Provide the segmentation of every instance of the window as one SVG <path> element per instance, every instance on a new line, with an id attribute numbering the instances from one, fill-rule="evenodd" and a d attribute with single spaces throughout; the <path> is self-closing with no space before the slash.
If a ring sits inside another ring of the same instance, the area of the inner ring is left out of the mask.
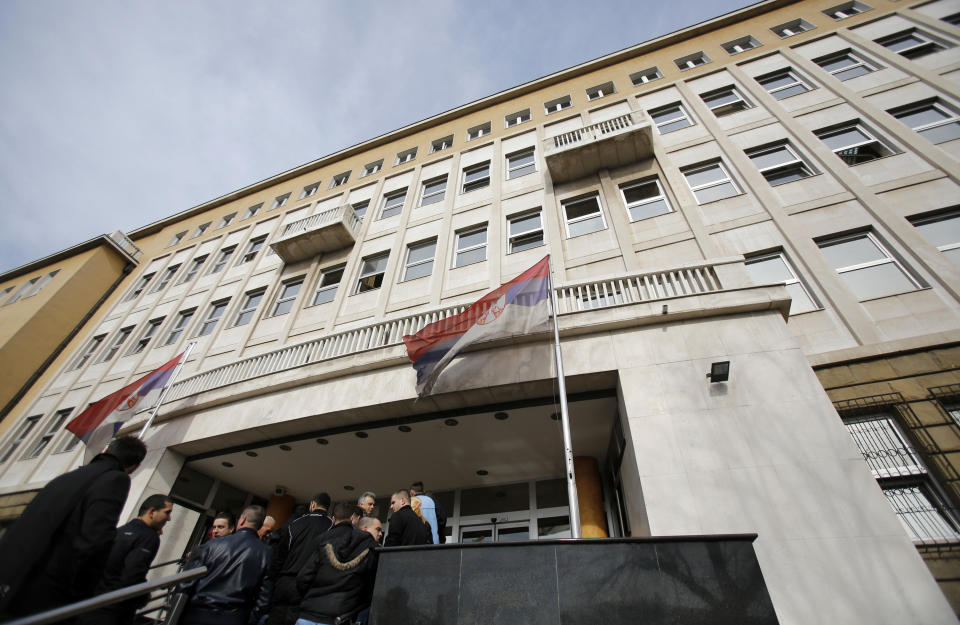
<path id="1" fill-rule="evenodd" d="M 783 184 L 811 176 L 815 173 L 797 154 L 792 145 L 787 140 L 747 150 L 745 152 L 760 172 L 772 186 Z"/>
<path id="2" fill-rule="evenodd" d="M 759 41 L 752 36 L 746 36 L 720 45 L 729 53 L 727 54 L 733 55 L 758 47 L 761 45 Z"/>
<path id="3" fill-rule="evenodd" d="M 708 163 L 686 167 L 681 170 L 697 200 L 698 204 L 702 204 L 734 196 L 741 192 L 721 161 L 717 160 Z"/>
<path id="4" fill-rule="evenodd" d="M 665 194 L 658 177 L 655 176 L 619 187 L 632 222 L 672 212 L 673 210 Z"/>
<path id="5" fill-rule="evenodd" d="M 896 52 L 909 59 L 916 59 L 937 52 L 941 51 L 953 46 L 945 41 L 936 38 L 922 30 L 916 28 L 913 28 L 875 40 L 879 44 L 894 52 Z"/>
<path id="6" fill-rule="evenodd" d="M 212 222 L 207 222 L 198 226 L 194 232 L 191 236 L 191 239 L 201 237 L 209 227 Z"/>
<path id="7" fill-rule="evenodd" d="M 246 251 L 237 263 L 238 265 L 253 261 L 262 247 L 266 240 L 267 234 L 252 238 L 248 243 Z"/>
<path id="8" fill-rule="evenodd" d="M 106 334 L 102 334 L 93 337 L 90 342 L 82 352 L 80 356 L 71 369 L 76 370 L 82 368 L 96 353 L 100 346 L 106 338 Z"/>
<path id="9" fill-rule="evenodd" d="M 347 183 L 351 172 L 348 171 L 334 176 L 333 177 L 330 184 L 330 188 L 334 188 L 343 185 Z"/>
<path id="10" fill-rule="evenodd" d="M 552 114 L 571 107 L 572 103 L 571 97 L 568 95 L 548 101 L 544 103 L 545 114 Z"/>
<path id="11" fill-rule="evenodd" d="M 776 99 L 780 100 L 809 91 L 812 89 L 792 68 L 786 68 L 756 78 L 757 82 Z"/>
<path id="12" fill-rule="evenodd" d="M 35 295 L 61 271 L 59 269 L 45 275 L 45 276 L 34 278 L 24 285 L 18 295 L 19 299 L 25 299 Z"/>
<path id="13" fill-rule="evenodd" d="M 271 206 L 271 210 L 279 208 L 286 204 L 291 194 L 290 193 L 286 193 L 275 198 L 274 202 Z"/>
<path id="14" fill-rule="evenodd" d="M 529 121 L 531 120 L 531 112 L 529 108 L 505 116 L 505 127 L 509 128 Z"/>
<path id="15" fill-rule="evenodd" d="M 805 32 L 813 29 L 815 27 L 812 24 L 803 19 L 796 19 L 771 28 L 771 31 L 780 37 L 785 38 Z"/>
<path id="16" fill-rule="evenodd" d="M 441 151 L 450 148 L 453 144 L 454 135 L 449 135 L 436 140 L 431 142 L 431 153 Z"/>
<path id="17" fill-rule="evenodd" d="M 407 190 L 406 188 L 386 194 L 384 197 L 384 204 L 380 215 L 380 219 L 387 218 L 398 214 L 402 211 Z"/>
<path id="18" fill-rule="evenodd" d="M 273 307 L 270 316 L 279 316 L 289 313 L 293 306 L 304 281 L 303 276 L 283 283 Z"/>
<path id="19" fill-rule="evenodd" d="M 174 234 L 170 241 L 166 247 L 170 247 L 179 244 L 185 237 L 188 231 L 181 231 L 181 232 Z"/>
<path id="20" fill-rule="evenodd" d="M 865 129 L 857 120 L 815 131 L 815 134 L 847 164 L 852 166 L 877 159 L 894 153 L 895 152 Z"/>
<path id="21" fill-rule="evenodd" d="M 717 117 L 723 116 L 753 107 L 743 96 L 737 88 L 732 85 L 700 95 L 704 102 Z"/>
<path id="22" fill-rule="evenodd" d="M 471 227 L 457 232 L 456 235 L 454 267 L 461 267 L 486 260 L 487 232 L 487 227 L 485 223 L 484 225 Z"/>
<path id="23" fill-rule="evenodd" d="M 463 183 L 463 194 L 489 186 L 490 182 L 490 161 L 481 163 L 464 168 L 463 172 L 464 176 Z"/>
<path id="24" fill-rule="evenodd" d="M 120 329 L 113 342 L 101 358 L 100 362 L 109 362 L 121 348 L 134 329 L 133 325 Z"/>
<path id="25" fill-rule="evenodd" d="M 439 177 L 425 181 L 422 186 L 422 193 L 420 206 L 424 206 L 443 201 L 447 184 L 447 174 Z"/>
<path id="26" fill-rule="evenodd" d="M 24 294 L 31 289 L 34 285 L 38 283 L 41 277 L 37 276 L 22 285 L 3 305 L 5 306 L 13 303 L 21 299 Z M 9 288 L 8 290 L 5 292 L 9 292 Z"/>
<path id="27" fill-rule="evenodd" d="M 913 446 L 900 430 L 892 417 L 885 414 L 879 414 L 853 419 L 844 419 L 844 424 L 848 432 L 854 440 L 875 478 L 905 477 L 923 474 L 926 470 Z"/>
<path id="28" fill-rule="evenodd" d="M 167 337 L 163 344 L 165 346 L 176 343 L 180 338 L 186 329 L 195 312 L 195 308 L 179 312 L 173 327 L 169 331 Z"/>
<path id="29" fill-rule="evenodd" d="M 188 270 L 177 284 L 183 284 L 193 280 L 202 268 L 205 263 L 208 256 L 204 254 L 193 259 L 190 264 Z"/>
<path id="30" fill-rule="evenodd" d="M 506 156 L 507 166 L 507 179 L 512 179 L 536 172 L 535 153 L 535 149 L 531 147 L 526 149 L 515 152 Z"/>
<path id="31" fill-rule="evenodd" d="M 883 492 L 911 540 L 916 543 L 932 543 L 955 542 L 960 539 L 955 522 L 951 521 L 946 509 L 925 479 L 922 483 L 899 486 L 882 486 Z"/>
<path id="32" fill-rule="evenodd" d="M 784 284 L 792 299 L 790 314 L 798 314 L 819 309 L 819 305 L 815 301 L 804 284 L 798 277 L 797 273 L 782 251 L 758 256 L 751 257 L 746 260 L 746 267 L 754 283 L 759 285 L 772 284 Z"/>
<path id="33" fill-rule="evenodd" d="M 960 266 L 960 209 L 944 213 L 921 217 L 911 218 L 910 222 L 934 245 L 955 264 Z"/>
<path id="34" fill-rule="evenodd" d="M 17 286 L 14 285 L 7 287 L 1 292 L 0 293 L 0 299 L 4 298 L 16 288 L 16 287 Z"/>
<path id="35" fill-rule="evenodd" d="M 666 106 L 650 110 L 649 113 L 661 135 L 694 125 L 685 109 L 679 102 L 677 102 Z"/>
<path id="36" fill-rule="evenodd" d="M 896 118 L 933 143 L 938 144 L 960 138 L 960 118 L 955 110 L 936 98 L 926 102 L 909 105 L 888 111 Z"/>
<path id="37" fill-rule="evenodd" d="M 342 279 L 346 265 L 340 265 L 322 270 L 320 279 L 312 303 L 314 305 L 330 302 L 335 298 L 338 286 Z"/>
<path id="38" fill-rule="evenodd" d="M 630 80 L 634 86 L 639 86 L 652 81 L 662 78 L 663 76 L 658 67 L 655 66 L 650 68 L 636 72 L 630 75 Z"/>
<path id="39" fill-rule="evenodd" d="M 869 10 L 873 7 L 854 0 L 855 1 L 846 2 L 823 11 L 824 14 L 836 20 L 841 20 Z"/>
<path id="40" fill-rule="evenodd" d="M 363 259 L 355 293 L 360 293 L 381 288 L 389 256 L 389 252 L 383 252 Z"/>
<path id="41" fill-rule="evenodd" d="M 486 123 L 475 126 L 467 130 L 467 141 L 477 139 L 491 133 L 491 122 L 486 122 Z"/>
<path id="42" fill-rule="evenodd" d="M 358 202 L 351 205 L 351 207 L 357 217 L 362 220 L 366 213 L 369 206 L 369 200 L 363 200 L 365 201 Z"/>
<path id="43" fill-rule="evenodd" d="M 906 270 L 886 249 L 879 239 L 871 232 L 857 234 L 819 241 L 818 245 L 829 262 L 833 265 L 843 282 L 861 301 L 914 290 L 919 286 L 917 282 Z"/>
<path id="44" fill-rule="evenodd" d="M 142 275 L 133 288 L 123 301 L 127 302 L 134 300 L 142 293 L 149 284 L 155 274 L 153 272 Z"/>
<path id="45" fill-rule="evenodd" d="M 396 156 L 395 165 L 403 164 L 411 161 L 415 159 L 417 152 L 417 148 L 413 148 L 398 153 Z"/>
<path id="46" fill-rule="evenodd" d="M 164 318 L 162 316 L 161 318 L 150 320 L 143 330 L 140 337 L 137 341 L 131 348 L 127 355 L 139 354 L 144 351 L 162 324 Z"/>
<path id="47" fill-rule="evenodd" d="M 312 196 L 318 192 L 321 182 L 317 180 L 317 182 L 307 185 L 303 189 L 297 199 L 303 199 Z"/>
<path id="48" fill-rule="evenodd" d="M 947 402 L 943 400 L 939 400 L 943 408 L 949 415 L 951 417 L 955 424 L 960 425 L 960 403 L 956 403 L 956 399 L 952 402 Z"/>
<path id="49" fill-rule="evenodd" d="M 157 283 L 152 290 L 152 292 L 158 292 L 164 289 L 173 279 L 179 270 L 180 263 L 170 266 L 165 269 Z"/>
<path id="50" fill-rule="evenodd" d="M 58 411 L 53 415 L 47 428 L 43 435 L 35 444 L 25 458 L 29 459 L 38 457 L 49 444 L 53 438 L 60 430 L 71 413 L 74 408 L 67 408 Z"/>
<path id="51" fill-rule="evenodd" d="M 405 266 L 403 281 L 406 281 L 428 276 L 432 273 L 437 243 L 436 239 L 409 245 L 407 249 L 407 260 Z"/>
<path id="52" fill-rule="evenodd" d="M 606 228 L 605 220 L 601 208 L 598 195 L 594 194 L 589 196 L 563 201 L 562 206 L 565 217 L 568 238 L 574 237 L 602 230 Z"/>
<path id="53" fill-rule="evenodd" d="M 215 262 L 211 268 L 208 274 L 216 274 L 225 268 L 236 248 L 234 244 L 233 246 L 229 246 L 221 250 Z"/>
<path id="54" fill-rule="evenodd" d="M 243 218 L 244 219 L 250 218 L 255 216 L 261 209 L 264 203 L 258 203 L 248 208 Z"/>
<path id="55" fill-rule="evenodd" d="M 955 13 L 941 18 L 941 20 L 946 22 L 955 26 L 960 26 L 960 13 Z"/>
<path id="56" fill-rule="evenodd" d="M 508 218 L 508 253 L 518 252 L 544 245 L 544 236 L 540 209 L 534 211 Z"/>
<path id="57" fill-rule="evenodd" d="M 253 318 L 259 304 L 264 296 L 266 289 L 261 288 L 245 294 L 243 302 L 238 312 L 234 323 L 234 327 L 248 324 Z"/>
<path id="58" fill-rule="evenodd" d="M 7 445 L 0 456 L 0 464 L 6 462 L 29 435 L 42 417 L 42 415 L 35 415 L 27 418 L 21 425 L 19 429 L 12 439 L 8 441 Z"/>
<path id="59" fill-rule="evenodd" d="M 382 168 L 383 163 L 383 159 L 381 159 L 367 164 L 362 168 L 361 177 L 371 175 L 379 172 Z"/>
<path id="60" fill-rule="evenodd" d="M 812 61 L 840 80 L 845 81 L 875 71 L 876 67 L 862 58 L 858 53 L 854 53 L 850 48 L 842 51 L 814 59 Z"/>
<path id="61" fill-rule="evenodd" d="M 609 81 L 604 83 L 587 89 L 586 92 L 588 100 L 594 100 L 616 93 L 615 84 L 611 81 Z"/>
<path id="62" fill-rule="evenodd" d="M 225 299 L 211 304 L 207 315 L 200 327 L 197 336 L 203 336 L 211 334 L 217 322 L 223 315 L 229 303 L 229 299 Z"/>
<path id="63" fill-rule="evenodd" d="M 674 61 L 679 70 L 684 70 L 691 69 L 711 62 L 711 60 L 704 52 L 700 51 L 693 54 L 682 57 Z"/>
<path id="64" fill-rule="evenodd" d="M 233 220 L 236 216 L 236 211 L 227 215 L 223 216 L 217 226 L 217 229 L 225 227 L 229 225 Z"/>

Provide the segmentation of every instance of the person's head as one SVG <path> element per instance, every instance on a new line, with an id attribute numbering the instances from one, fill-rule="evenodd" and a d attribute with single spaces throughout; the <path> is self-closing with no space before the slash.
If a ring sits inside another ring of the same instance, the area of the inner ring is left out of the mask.
<path id="1" fill-rule="evenodd" d="M 326 511 L 329 510 L 331 503 L 331 498 L 329 494 L 325 492 L 320 492 L 313 497 L 309 505 L 309 510 L 312 512 L 318 510 Z"/>
<path id="2" fill-rule="evenodd" d="M 366 491 L 358 499 L 357 504 L 363 511 L 367 516 L 372 514 L 376 504 L 376 494 L 370 491 Z"/>
<path id="3" fill-rule="evenodd" d="M 212 537 L 215 538 L 226 536 L 234 532 L 236 523 L 235 523 L 233 515 L 229 512 L 225 511 L 220 513 L 213 519 L 212 532 Z"/>
<path id="4" fill-rule="evenodd" d="M 412 483 L 409 490 L 412 497 L 413 496 L 419 495 L 425 493 L 423 482 L 419 481 Z"/>
<path id="5" fill-rule="evenodd" d="M 272 517 L 267 517 L 264 508 L 258 505 L 250 505 L 243 510 L 237 524 L 237 529 L 249 528 L 259 532 L 266 523 L 265 519 L 268 518 L 272 519 Z"/>
<path id="6" fill-rule="evenodd" d="M 296 519 L 301 517 L 307 514 L 309 510 L 307 505 L 303 504 L 298 504 L 294 506 L 291 516 L 291 519 Z"/>
<path id="7" fill-rule="evenodd" d="M 358 522 L 356 526 L 358 530 L 369 533 L 379 544 L 383 536 L 383 531 L 381 521 L 374 517 L 363 517 Z"/>
<path id="8" fill-rule="evenodd" d="M 123 470 L 129 474 L 136 470 L 146 455 L 147 451 L 145 444 L 137 438 L 132 436 L 123 436 L 112 440 L 106 449 L 106 453 L 117 458 L 119 461 Z"/>
<path id="9" fill-rule="evenodd" d="M 138 513 L 138 518 L 148 526 L 157 531 L 160 532 L 164 526 L 171 518 L 173 503 L 171 499 L 166 495 L 160 494 L 155 494 L 147 497 L 140 506 Z"/>
<path id="10" fill-rule="evenodd" d="M 257 531 L 258 536 L 262 537 L 274 529 L 276 525 L 276 519 L 273 517 L 268 515 L 263 518 L 261 525 Z"/>
<path id="11" fill-rule="evenodd" d="M 354 504 L 345 502 L 340 502 L 333 506 L 332 514 L 335 524 L 347 523 L 351 523 L 355 512 L 356 507 Z"/>
<path id="12" fill-rule="evenodd" d="M 410 491 L 402 489 L 395 492 L 391 497 L 390 509 L 394 512 L 410 504 Z"/>

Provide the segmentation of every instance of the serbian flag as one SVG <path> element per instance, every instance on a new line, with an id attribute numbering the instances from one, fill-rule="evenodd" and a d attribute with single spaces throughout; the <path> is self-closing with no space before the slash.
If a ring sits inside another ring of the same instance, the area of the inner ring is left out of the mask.
<path id="1" fill-rule="evenodd" d="M 67 424 L 66 429 L 81 439 L 86 446 L 85 462 L 89 462 L 92 457 L 101 452 L 125 422 L 131 419 L 136 412 L 137 407 L 143 404 L 143 399 L 154 389 L 163 389 L 184 354 L 181 353 L 163 366 L 119 390 L 94 403 Z"/>
<path id="2" fill-rule="evenodd" d="M 549 284 L 549 257 L 544 257 L 541 261 L 514 279 L 482 297 L 463 312 L 426 326 L 416 334 L 403 337 L 409 357 L 417 374 L 416 392 L 421 397 L 430 393 L 440 374 L 459 352 L 469 345 L 478 342 L 544 331 L 548 329 L 550 303 Z"/>

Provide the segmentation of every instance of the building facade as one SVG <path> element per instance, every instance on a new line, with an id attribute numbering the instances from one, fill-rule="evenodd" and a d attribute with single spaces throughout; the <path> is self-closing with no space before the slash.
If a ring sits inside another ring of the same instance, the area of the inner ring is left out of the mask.
<path id="1" fill-rule="evenodd" d="M 956 584 L 960 372 L 960 2 L 771 1 L 756 5 L 539 79 L 365 142 L 129 233 L 143 254 L 139 267 L 105 303 L 12 414 L 16 421 L 0 442 L 0 494 L 20 500 L 81 460 L 78 445 L 58 420 L 168 361 L 194 340 L 197 344 L 146 439 L 151 452 L 134 479 L 128 512 L 151 492 L 172 492 L 178 504 L 159 557 L 178 557 L 201 533 L 209 513 L 263 500 L 279 518 L 318 489 L 344 500 L 370 489 L 382 496 L 422 479 L 448 510 L 453 541 L 532 539 L 570 534 L 551 336 L 486 343 L 455 360 L 456 385 L 441 379 L 433 395 L 418 401 L 401 337 L 455 312 L 550 254 L 585 534 L 620 536 L 756 533 L 755 550 L 781 623 L 954 622 L 960 596 Z M 720 362 L 730 366 L 726 381 L 706 375 Z"/>

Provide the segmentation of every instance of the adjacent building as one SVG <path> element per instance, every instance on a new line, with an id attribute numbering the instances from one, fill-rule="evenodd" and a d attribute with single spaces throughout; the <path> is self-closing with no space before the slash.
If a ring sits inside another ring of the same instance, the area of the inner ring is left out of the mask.
<path id="1" fill-rule="evenodd" d="M 502 541 L 570 534 L 551 335 L 482 344 L 450 365 L 461 375 L 418 401 L 401 337 L 453 313 L 550 254 L 569 397 L 583 534 L 597 536 L 757 533 L 755 549 L 781 623 L 954 622 L 960 596 L 957 586 L 960 481 L 960 1 L 770 1 L 755 5 L 484 98 L 325 157 L 127 234 L 142 252 L 138 267 L 104 303 L 12 414 L 13 425 L 0 440 L 0 495 L 22 499 L 81 460 L 79 447 L 60 419 L 169 360 L 193 340 L 197 345 L 146 438 L 152 452 L 134 478 L 128 510 L 150 492 L 172 492 L 179 506 L 163 542 L 164 556 L 177 557 L 200 536 L 212 512 L 262 500 L 280 519 L 317 489 L 347 500 L 369 489 L 381 496 L 421 479 L 448 510 L 450 541 Z"/>

